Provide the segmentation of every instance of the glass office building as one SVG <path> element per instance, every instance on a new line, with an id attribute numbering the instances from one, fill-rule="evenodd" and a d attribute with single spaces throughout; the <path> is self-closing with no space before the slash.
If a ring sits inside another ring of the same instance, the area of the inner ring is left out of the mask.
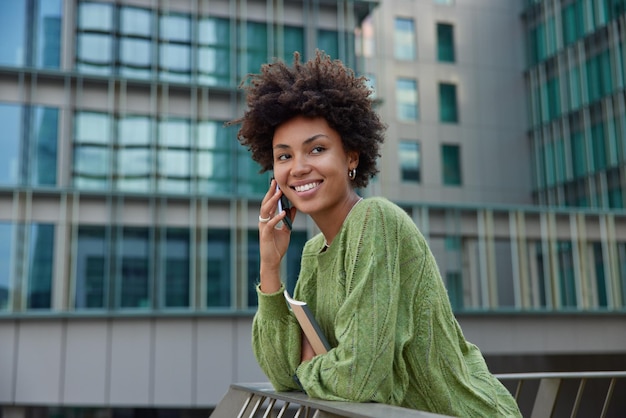
<path id="1" fill-rule="evenodd" d="M 255 223 L 241 222 L 266 191 L 270 174 L 259 175 L 259 168 L 236 140 L 236 127 L 224 127 L 224 122 L 240 115 L 244 101 L 237 89 L 246 74 L 260 71 L 260 66 L 276 57 L 291 61 L 293 52 L 300 51 L 305 59 L 318 47 L 354 66 L 354 25 L 369 8 L 368 2 L 283 2 L 173 1 L 160 5 L 148 0 L 123 2 L 103 1 L 19 0 L 1 5 L 0 32 L 4 41 L 0 47 L 0 118 L 3 128 L 0 186 L 3 191 L 0 313 L 39 310 L 65 311 L 246 309 L 256 304 L 254 292 L 240 290 L 254 283 L 238 282 L 238 277 L 256 277 Z M 287 275 L 294 279 L 298 269 L 298 253 L 307 235 L 297 229 L 287 265 Z M 327 25 L 312 25 L 318 17 L 332 17 Z M 265 12 L 276 6 L 272 16 Z"/>
<path id="2" fill-rule="evenodd" d="M 626 57 L 625 2 L 620 0 L 573 0 L 560 2 L 540 1 L 528 2 L 522 15 L 527 33 L 527 63 L 526 79 L 529 95 L 529 138 L 532 149 L 533 183 L 533 195 L 535 202 L 541 205 L 614 209 L 625 208 L 626 168 L 626 122 L 625 91 Z"/>
<path id="3" fill-rule="evenodd" d="M 0 416 L 34 414 L 28 405 L 170 406 L 209 407 L 217 402 L 228 382 L 242 379 L 227 375 L 236 371 L 235 364 L 247 365 L 253 357 L 247 347 L 236 358 L 218 357 L 201 367 L 206 352 L 213 358 L 216 340 L 225 340 L 224 353 L 232 350 L 236 323 L 246 327 L 255 308 L 258 271 L 257 208 L 269 185 L 270 173 L 262 173 L 236 138 L 236 128 L 223 125 L 243 113 L 245 102 L 239 86 L 247 74 L 258 72 L 262 64 L 277 58 L 291 61 L 296 50 L 306 59 L 319 49 L 355 68 L 355 28 L 377 2 L 368 1 L 214 0 L 14 0 L 0 3 L 0 167 L 0 405 Z M 165 338 L 166 345 L 184 341 L 189 347 L 173 352 L 198 353 L 189 368 L 182 367 L 192 356 L 160 362 L 153 337 L 146 341 L 151 357 L 135 351 L 141 341 L 118 349 L 108 329 L 112 320 L 123 329 L 135 319 L 129 336 L 137 337 L 155 321 L 179 321 L 172 331 L 193 327 L 195 337 Z M 296 223 L 284 268 L 285 280 L 292 289 L 299 269 L 299 253 L 313 226 L 302 220 Z M 212 349 L 197 348 L 204 335 Z M 73 341 L 73 328 L 88 327 Z M 147 357 L 154 363 L 137 372 Z M 212 330 L 197 334 L 197 326 L 208 326 Z M 174 374 L 158 365 L 171 364 Z M 183 373 L 183 385 L 172 376 Z M 89 342 L 106 338 L 89 349 Z M 81 362 L 88 351 L 94 358 Z"/>

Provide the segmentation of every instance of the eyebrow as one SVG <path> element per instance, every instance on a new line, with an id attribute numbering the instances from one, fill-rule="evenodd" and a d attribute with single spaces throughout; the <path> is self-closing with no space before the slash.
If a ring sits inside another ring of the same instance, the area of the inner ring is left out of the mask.
<path id="1" fill-rule="evenodd" d="M 327 135 L 322 133 L 318 133 L 306 139 L 303 143 L 303 145 L 306 145 L 312 142 L 321 137 L 325 137 L 328 138 L 328 136 Z M 273 149 L 283 149 L 290 148 L 288 145 L 284 144 L 278 144 L 273 147 Z"/>

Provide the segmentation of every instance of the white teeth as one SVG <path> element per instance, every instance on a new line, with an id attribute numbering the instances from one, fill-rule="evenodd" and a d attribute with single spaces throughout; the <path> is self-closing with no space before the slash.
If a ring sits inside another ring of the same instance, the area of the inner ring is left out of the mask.
<path id="1" fill-rule="evenodd" d="M 304 192 L 312 189 L 318 186 L 320 184 L 318 183 L 310 183 L 308 184 L 303 185 L 299 186 L 296 186 L 295 189 L 298 192 Z"/>

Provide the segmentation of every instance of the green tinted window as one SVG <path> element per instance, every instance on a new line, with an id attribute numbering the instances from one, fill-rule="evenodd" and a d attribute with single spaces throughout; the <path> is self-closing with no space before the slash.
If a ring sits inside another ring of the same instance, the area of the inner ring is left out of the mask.
<path id="1" fill-rule="evenodd" d="M 442 169 L 443 185 L 461 185 L 462 181 L 461 170 L 460 147 L 457 145 L 442 145 L 441 151 L 442 159 Z"/>
<path id="2" fill-rule="evenodd" d="M 437 48 L 438 60 L 442 62 L 455 62 L 454 34 L 454 26 L 450 24 L 438 23 L 437 26 Z"/>
<path id="3" fill-rule="evenodd" d="M 53 265 L 54 243 L 54 225 L 50 224 L 32 224 L 28 233 L 29 247 L 28 272 L 27 309 L 50 309 L 52 302 L 52 285 Z"/>
<path id="4" fill-rule="evenodd" d="M 439 86 L 440 110 L 440 122 L 449 122 L 454 123 L 458 122 L 457 92 L 456 85 L 445 83 L 440 83 Z"/>
<path id="5" fill-rule="evenodd" d="M 323 30 L 318 30 L 317 44 L 317 48 L 326 52 L 330 56 L 335 59 L 339 59 L 339 35 L 337 31 Z"/>

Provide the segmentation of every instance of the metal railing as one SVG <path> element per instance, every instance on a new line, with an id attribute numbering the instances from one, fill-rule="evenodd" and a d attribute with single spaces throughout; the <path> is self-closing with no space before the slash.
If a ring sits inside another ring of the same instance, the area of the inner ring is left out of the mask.
<path id="1" fill-rule="evenodd" d="M 436 414 L 408 409 L 384 404 L 340 402 L 328 401 L 311 398 L 301 392 L 275 392 L 269 383 L 255 383 L 253 384 L 233 384 L 212 413 L 210 418 L 248 418 L 259 417 L 268 418 L 337 418 L 341 417 L 354 418 L 440 418 L 445 416 Z"/>
<path id="2" fill-rule="evenodd" d="M 553 417 L 619 417 L 626 416 L 626 371 L 614 372 L 573 372 L 497 374 L 495 375 L 513 394 L 524 417 L 536 418 Z M 381 404 L 326 401 L 312 398 L 301 392 L 276 392 L 269 383 L 254 383 L 252 384 L 233 384 L 212 413 L 211 418 L 270 418 L 337 418 L 341 417 L 356 418 L 425 418 L 444 417 L 437 414 Z"/>
<path id="3" fill-rule="evenodd" d="M 496 374 L 497 378 L 512 392 L 524 416 L 533 418 L 554 417 L 593 417 L 626 416 L 626 406 L 624 396 L 626 392 L 626 371 L 606 372 L 568 372 Z M 614 398 L 613 394 L 619 394 L 619 399 Z"/>

